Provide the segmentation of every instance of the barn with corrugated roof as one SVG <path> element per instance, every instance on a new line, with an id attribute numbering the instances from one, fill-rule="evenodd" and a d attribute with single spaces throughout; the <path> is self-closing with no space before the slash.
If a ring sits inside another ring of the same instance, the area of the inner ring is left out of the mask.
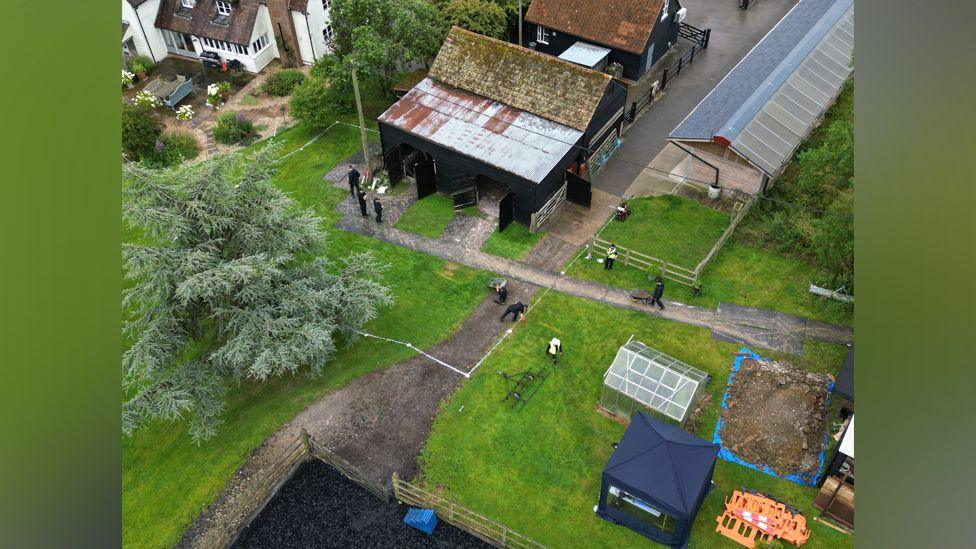
<path id="1" fill-rule="evenodd" d="M 406 175 L 415 177 L 420 196 L 436 190 L 450 195 L 467 188 L 494 185 L 511 191 L 499 207 L 512 209 L 500 214 L 529 225 L 533 214 L 566 192 L 567 180 L 585 183 L 591 171 L 602 164 L 619 141 L 627 90 L 607 75 L 512 44 L 453 27 L 425 77 L 378 118 L 385 163 L 394 183 Z"/>

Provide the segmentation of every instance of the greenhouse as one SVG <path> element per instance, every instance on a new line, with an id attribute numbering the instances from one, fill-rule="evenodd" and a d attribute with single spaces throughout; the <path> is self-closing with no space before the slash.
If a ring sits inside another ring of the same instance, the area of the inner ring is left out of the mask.
<path id="1" fill-rule="evenodd" d="M 637 341 L 631 340 L 620 348 L 612 364 L 605 373 L 601 407 L 611 413 L 628 420 L 638 411 L 644 411 L 682 425 L 693 409 L 703 387 L 707 382 L 708 374 Z"/>

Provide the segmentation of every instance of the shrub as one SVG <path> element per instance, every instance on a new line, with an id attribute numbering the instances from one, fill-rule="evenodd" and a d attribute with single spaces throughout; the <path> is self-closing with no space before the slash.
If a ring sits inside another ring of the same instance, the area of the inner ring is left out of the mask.
<path id="1" fill-rule="evenodd" d="M 148 91 L 143 90 L 138 92 L 133 100 L 134 103 L 145 108 L 150 109 L 161 106 L 162 102 L 160 99 Z"/>
<path id="2" fill-rule="evenodd" d="M 207 98 L 206 100 L 207 104 L 215 109 L 223 105 L 223 96 L 229 92 L 231 88 L 230 82 L 222 81 L 221 82 L 209 84 L 207 88 Z"/>
<path id="3" fill-rule="evenodd" d="M 271 75 L 265 82 L 262 87 L 262 91 L 268 95 L 279 96 L 285 96 L 290 95 L 297 86 L 307 79 L 304 73 L 295 69 L 285 69 Z"/>
<path id="4" fill-rule="evenodd" d="M 145 72 L 147 74 L 151 72 L 155 64 L 150 58 L 144 55 L 138 55 L 130 58 L 127 63 L 127 66 L 129 70 L 135 73 Z"/>
<path id="5" fill-rule="evenodd" d="M 176 112 L 176 117 L 179 121 L 186 122 L 192 120 L 195 114 L 193 110 L 191 105 L 187 104 L 179 107 Z"/>
<path id="6" fill-rule="evenodd" d="M 131 160 L 138 160 L 153 153 L 155 144 L 161 132 L 159 124 L 150 114 L 151 109 L 137 104 L 123 103 L 122 108 L 122 148 Z"/>
<path id="7" fill-rule="evenodd" d="M 122 71 L 122 84 L 126 86 L 130 85 L 133 83 L 135 75 L 131 72 L 124 69 Z"/>
<path id="8" fill-rule="evenodd" d="M 254 124 L 241 113 L 231 111 L 219 114 L 217 122 L 213 127 L 214 140 L 224 144 L 246 144 L 251 142 L 255 136 Z"/>
<path id="9" fill-rule="evenodd" d="M 200 151 L 200 146 L 197 140 L 192 134 L 185 132 L 175 132 L 164 134 L 156 140 L 152 152 L 141 160 L 148 166 L 154 168 L 159 168 L 173 166 L 196 157 Z"/>
<path id="10" fill-rule="evenodd" d="M 316 78 L 308 79 L 293 91 L 291 99 L 291 112 L 296 119 L 314 128 L 324 128 L 333 122 L 337 114 L 352 112 L 354 108 L 351 75 L 336 66 L 333 70 L 333 76 L 328 79 Z"/>
<path id="11" fill-rule="evenodd" d="M 507 15 L 504 9 L 498 4 L 489 0 L 449 0 L 440 6 L 441 13 L 448 23 L 477 33 L 496 38 L 504 39 L 507 32 Z"/>

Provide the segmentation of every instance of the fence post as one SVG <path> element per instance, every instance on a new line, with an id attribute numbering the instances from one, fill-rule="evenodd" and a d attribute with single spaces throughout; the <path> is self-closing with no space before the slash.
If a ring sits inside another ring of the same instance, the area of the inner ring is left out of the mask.
<path id="1" fill-rule="evenodd" d="M 668 70 L 666 67 L 663 71 L 663 75 L 662 76 L 660 89 L 662 89 L 662 90 L 666 87 L 668 79 Z"/>
<path id="2" fill-rule="evenodd" d="M 710 37 L 711 29 L 709 28 L 710 29 L 705 29 L 705 33 L 704 40 L 702 46 L 703 49 L 707 49 Z"/>
<path id="3" fill-rule="evenodd" d="M 311 455 L 311 448 L 310 444 L 309 435 L 306 429 L 302 426 L 300 434 L 301 441 L 304 449 L 305 456 Z"/>
<path id="4" fill-rule="evenodd" d="M 630 263 L 630 250 L 629 248 L 625 250 L 624 255 L 624 265 L 629 267 Z"/>
<path id="5" fill-rule="evenodd" d="M 693 45 L 690 56 L 689 61 L 689 65 L 693 63 L 693 60 L 695 56 L 696 47 L 698 46 L 694 45 Z"/>
<path id="6" fill-rule="evenodd" d="M 635 120 L 637 103 L 636 101 L 633 101 L 631 106 L 630 109 L 629 117 L 629 121 L 632 122 Z"/>
<path id="7" fill-rule="evenodd" d="M 683 58 L 679 57 L 678 63 L 677 66 L 676 74 L 680 74 L 683 64 Z"/>

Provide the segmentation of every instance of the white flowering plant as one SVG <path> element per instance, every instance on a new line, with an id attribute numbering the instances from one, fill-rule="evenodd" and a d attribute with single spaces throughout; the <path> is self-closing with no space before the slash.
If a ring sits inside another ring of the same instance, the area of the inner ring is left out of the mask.
<path id="1" fill-rule="evenodd" d="M 162 103 L 160 99 L 148 91 L 143 90 L 137 93 L 133 101 L 136 105 L 154 108 L 159 107 Z"/>
<path id="2" fill-rule="evenodd" d="M 134 80 L 135 74 L 124 69 L 122 71 L 122 84 L 127 86 L 132 84 Z"/>
<path id="3" fill-rule="evenodd" d="M 182 121 L 189 121 L 193 119 L 194 113 L 193 108 L 189 105 L 183 105 L 177 109 L 176 116 L 177 120 Z"/>
<path id="4" fill-rule="evenodd" d="M 223 104 L 223 95 L 230 91 L 231 86 L 229 82 L 219 82 L 208 85 L 207 90 L 207 105 L 215 109 L 219 107 Z"/>

